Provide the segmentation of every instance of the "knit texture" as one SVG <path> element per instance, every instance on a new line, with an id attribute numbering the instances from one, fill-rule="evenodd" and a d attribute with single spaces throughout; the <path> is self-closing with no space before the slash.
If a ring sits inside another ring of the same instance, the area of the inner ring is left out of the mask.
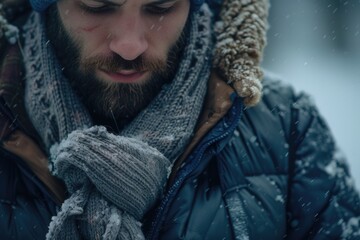
<path id="1" fill-rule="evenodd" d="M 85 130 L 78 130 L 71 133 L 59 146 L 55 145 L 51 148 L 51 154 L 54 158 L 54 174 L 64 180 L 67 189 L 71 194 L 70 198 L 65 201 L 60 212 L 50 223 L 47 239 L 74 239 L 73 235 L 79 235 L 85 239 L 97 239 L 103 235 L 104 239 L 143 239 L 140 222 L 146 211 L 150 209 L 160 194 L 166 179 L 171 162 L 161 153 L 156 149 L 143 142 L 133 138 L 118 136 L 108 133 L 104 127 L 96 126 Z"/>
<path id="2" fill-rule="evenodd" d="M 239 96 L 244 98 L 244 104 L 247 106 L 253 106 L 259 102 L 262 94 L 262 86 L 261 82 L 263 74 L 260 68 L 260 63 L 262 59 L 263 51 L 266 44 L 266 33 L 268 26 L 267 20 L 269 7 L 268 0 L 224 0 L 220 14 L 220 19 L 216 24 L 216 44 L 213 65 L 219 72 L 237 92 Z"/>
<path id="3" fill-rule="evenodd" d="M 218 13 L 218 8 L 222 7 L 219 16 L 219 20 L 216 25 L 217 37 L 217 43 L 215 47 L 215 55 L 213 63 L 213 67 L 222 75 L 224 80 L 235 89 L 239 96 L 243 97 L 245 106 L 254 106 L 260 101 L 262 93 L 262 82 L 263 74 L 260 66 L 266 41 L 266 31 L 268 27 L 267 19 L 269 8 L 269 0 L 238 0 L 234 1 L 226 0 L 206 0 L 214 7 L 213 11 Z M 43 10 L 55 0 L 31 0 L 32 7 L 39 11 Z M 17 12 L 25 6 L 24 0 L 12 0 L 18 3 L 11 6 L 6 5 L 5 8 L 11 13 Z M 203 0 L 191 0 L 192 6 L 199 6 L 203 4 Z M 16 5 L 20 6 L 15 9 Z"/>
<path id="4" fill-rule="evenodd" d="M 29 116 L 49 152 L 53 173 L 65 181 L 70 197 L 64 202 L 58 215 L 53 218 L 50 224 L 47 239 L 143 239 L 140 222 L 143 216 L 153 205 L 160 196 L 173 162 L 183 151 L 191 137 L 205 97 L 207 81 L 210 75 L 212 42 L 211 31 L 211 13 L 205 4 L 200 11 L 192 14 L 189 20 L 189 35 L 178 70 L 172 82 L 164 87 L 152 102 L 118 135 L 110 134 L 103 126 L 93 126 L 90 116 L 71 88 L 66 78 L 63 76 L 59 65 L 45 35 L 43 16 L 33 12 L 24 28 L 25 36 L 24 55 L 26 72 L 25 104 Z"/>

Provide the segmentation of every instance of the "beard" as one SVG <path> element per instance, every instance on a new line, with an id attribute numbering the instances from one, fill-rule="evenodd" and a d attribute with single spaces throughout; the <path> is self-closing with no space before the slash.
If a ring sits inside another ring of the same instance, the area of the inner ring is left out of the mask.
<path id="1" fill-rule="evenodd" d="M 74 40 L 70 36 L 66 30 L 62 22 L 57 9 L 56 4 L 53 4 L 46 13 L 46 27 L 47 35 L 54 49 L 65 75 L 73 88 L 89 112 L 95 124 L 100 124 L 108 127 L 109 130 L 118 132 L 154 99 L 161 90 L 163 85 L 170 82 L 175 75 L 181 50 L 185 43 L 185 31 L 182 32 L 177 42 L 169 50 L 166 59 L 150 59 L 146 58 L 142 55 L 135 59 L 130 61 L 124 59 L 115 53 L 110 56 L 96 56 L 82 60 L 81 55 L 81 46 Z M 120 69 L 127 70 L 135 70 L 140 72 L 145 69 L 151 73 L 150 77 L 141 83 L 128 84 L 118 83 L 109 83 L 96 77 L 96 69 L 100 69 L 110 72 L 115 72 Z"/>

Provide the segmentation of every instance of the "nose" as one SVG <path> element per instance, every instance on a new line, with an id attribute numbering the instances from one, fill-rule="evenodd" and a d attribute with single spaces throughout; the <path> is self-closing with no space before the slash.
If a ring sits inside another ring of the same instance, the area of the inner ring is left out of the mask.
<path id="1" fill-rule="evenodd" d="M 134 60 L 142 54 L 148 49 L 148 43 L 145 36 L 145 27 L 143 22 L 139 18 L 133 17 L 125 18 L 127 17 L 122 17 L 119 21 L 113 32 L 109 46 L 110 50 L 115 53 L 119 55 L 126 60 Z"/>

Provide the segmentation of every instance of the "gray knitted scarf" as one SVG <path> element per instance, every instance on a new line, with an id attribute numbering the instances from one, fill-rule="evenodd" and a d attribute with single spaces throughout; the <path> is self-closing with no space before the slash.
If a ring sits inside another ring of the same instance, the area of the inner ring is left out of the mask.
<path id="1" fill-rule="evenodd" d="M 117 135 L 111 134 L 102 126 L 93 126 L 90 116 L 64 77 L 45 34 L 43 16 L 36 13 L 32 14 L 24 28 L 25 36 L 24 56 L 26 71 L 25 103 L 28 114 L 48 151 L 53 174 L 64 180 L 69 194 L 57 215 L 52 218 L 46 238 L 51 239 L 144 239 L 141 227 L 141 221 L 144 215 L 154 204 L 161 194 L 173 162 L 182 152 L 189 141 L 200 113 L 210 72 L 210 65 L 212 44 L 211 35 L 211 13 L 206 5 L 200 11 L 191 15 L 189 21 L 190 27 L 188 44 L 184 47 L 184 53 L 173 81 L 162 89 L 156 98 L 123 130 Z"/>

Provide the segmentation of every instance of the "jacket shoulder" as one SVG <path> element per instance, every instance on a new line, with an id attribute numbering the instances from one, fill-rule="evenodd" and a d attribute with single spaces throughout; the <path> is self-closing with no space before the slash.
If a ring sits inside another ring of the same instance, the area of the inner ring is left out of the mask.
<path id="1" fill-rule="evenodd" d="M 263 94 L 262 99 L 257 106 L 248 110 L 249 115 L 256 115 L 256 118 L 264 118 L 271 123 L 270 119 L 274 120 L 273 123 L 280 122 L 287 140 L 290 141 L 294 140 L 294 136 L 295 130 L 298 135 L 304 135 L 308 129 L 312 120 L 319 119 L 324 125 L 328 125 L 321 115 L 312 97 L 304 91 L 297 92 L 291 84 L 286 82 L 280 77 L 270 72 L 265 71 L 265 74 L 263 82 Z"/>
<path id="2" fill-rule="evenodd" d="M 240 121 L 239 132 L 247 131 L 249 136 L 262 142 L 264 146 L 270 145 L 267 147 L 273 149 L 275 153 L 283 154 L 284 145 L 288 144 L 291 138 L 293 115 L 294 104 L 301 98 L 295 91 L 291 85 L 285 82 L 279 77 L 266 71 L 263 81 L 263 93 L 261 101 L 256 106 L 245 109 L 243 119 Z M 284 158 L 276 154 L 273 156 L 278 156 L 281 161 L 285 163 Z M 282 172 L 287 172 L 287 167 L 285 167 Z"/>
<path id="3" fill-rule="evenodd" d="M 285 82 L 282 78 L 282 77 L 271 72 L 265 70 L 264 72 L 263 87 L 263 96 L 262 100 L 268 101 L 275 100 L 291 100 L 295 96 L 295 92 L 293 87 L 288 83 Z"/>
<path id="4" fill-rule="evenodd" d="M 346 159 L 339 149 L 327 123 L 320 113 L 315 103 L 309 95 L 303 92 L 296 93 L 292 87 L 282 82 L 277 78 L 268 73 L 264 80 L 264 92 L 263 99 L 259 106 L 260 108 L 265 106 L 272 110 L 273 116 L 277 116 L 284 124 L 287 133 L 286 138 L 289 144 L 288 163 L 288 184 L 287 203 L 288 239 L 298 238 L 303 239 L 323 238 L 330 239 L 340 238 L 355 239 L 360 225 L 360 201 L 359 194 L 353 183 Z"/>

